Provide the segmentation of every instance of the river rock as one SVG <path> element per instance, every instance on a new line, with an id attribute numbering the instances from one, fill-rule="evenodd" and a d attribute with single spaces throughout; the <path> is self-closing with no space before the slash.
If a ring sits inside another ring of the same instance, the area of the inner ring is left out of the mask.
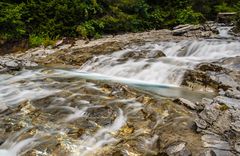
<path id="1" fill-rule="evenodd" d="M 186 71 L 182 82 L 182 85 L 188 86 L 192 88 L 194 88 L 198 90 L 204 90 L 204 88 L 207 90 L 212 90 L 219 91 L 217 90 L 222 89 L 225 91 L 231 88 L 236 88 L 240 83 L 240 73 L 232 69 L 228 68 L 228 64 L 231 64 L 231 61 L 225 62 L 226 65 L 224 67 L 220 65 L 221 60 L 220 62 L 210 63 L 202 63 L 196 66 L 195 70 L 190 70 Z"/>
<path id="2" fill-rule="evenodd" d="M 183 105 L 193 110 L 197 109 L 197 106 L 192 102 L 186 99 L 182 98 L 179 98 L 173 101 L 179 104 Z"/>
<path id="3" fill-rule="evenodd" d="M 165 57 L 166 55 L 160 50 L 152 50 L 154 51 L 149 50 L 145 49 L 147 50 L 133 51 L 131 51 L 127 52 L 121 56 L 123 57 L 118 60 L 124 60 L 133 59 L 137 60 L 138 59 L 148 59 L 153 58 L 157 59 L 155 58 Z"/>
<path id="4" fill-rule="evenodd" d="M 240 91 L 234 88 L 232 88 L 228 89 L 225 93 L 225 97 L 226 96 L 230 98 L 240 99 Z"/>
<path id="5" fill-rule="evenodd" d="M 216 155 L 234 155 L 234 152 L 238 152 L 239 148 L 238 145 L 238 141 L 236 141 L 240 139 L 240 111 L 239 107 L 233 107 L 233 105 L 237 105 L 236 99 L 234 99 L 222 96 L 218 96 L 211 101 L 209 100 L 203 111 L 199 113 L 198 117 L 195 121 L 197 127 L 197 131 L 203 134 L 202 139 L 204 147 L 212 149 Z M 201 154 L 202 155 L 210 155 L 209 151 Z"/>
<path id="6" fill-rule="evenodd" d="M 205 22 L 203 26 L 205 31 L 211 31 L 215 33 L 218 33 L 217 26 L 217 24 L 213 21 L 209 21 Z"/>
<path id="7" fill-rule="evenodd" d="M 173 28 L 173 35 L 183 35 L 183 34 L 193 30 L 198 30 L 202 27 L 199 25 L 193 25 L 188 24 L 184 25 L 180 25 L 176 27 Z"/>
<path id="8" fill-rule="evenodd" d="M 5 141 L 1 139 L 0 139 L 0 147 Z"/>
<path id="9" fill-rule="evenodd" d="M 191 152 L 187 149 L 186 145 L 188 144 L 186 142 L 178 141 L 179 142 L 175 142 L 171 144 L 167 147 L 165 151 L 168 156 L 177 156 L 175 155 L 182 156 L 190 156 L 191 154 Z"/>
<path id="10" fill-rule="evenodd" d="M 221 137 L 217 135 L 213 134 L 207 134 L 202 136 L 203 146 L 206 148 L 213 148 L 221 150 L 231 150 L 231 148 L 228 142 L 221 139 Z"/>
<path id="11" fill-rule="evenodd" d="M 234 145 L 234 149 L 239 153 L 240 153 L 240 141 L 238 140 Z"/>
<path id="12" fill-rule="evenodd" d="M 217 21 L 218 23 L 222 23 L 226 24 L 231 25 L 232 21 L 233 23 L 233 18 L 236 14 L 236 12 L 220 12 L 222 13 L 218 13 L 217 17 Z"/>
<path id="13" fill-rule="evenodd" d="M 198 156 L 237 156 L 235 154 L 229 151 L 220 150 L 216 149 L 210 149 L 206 150 L 199 154 L 201 155 Z"/>
<path id="14" fill-rule="evenodd" d="M 6 72 L 17 70 L 19 70 L 26 67 L 34 67 L 39 66 L 36 63 L 26 59 L 19 59 L 15 57 L 12 57 L 7 55 L 5 56 L 0 56 L 0 71 L 1 73 Z"/>
<path id="15" fill-rule="evenodd" d="M 214 98 L 215 101 L 220 104 L 224 104 L 230 108 L 239 109 L 240 109 L 240 105 L 238 104 L 240 104 L 240 100 L 238 99 L 231 98 L 223 96 L 216 96 L 218 97 Z"/>
<path id="16" fill-rule="evenodd" d="M 194 37 L 206 37 L 208 38 L 214 35 L 214 33 L 216 33 L 215 29 L 211 27 L 207 27 L 203 25 L 204 26 L 200 25 L 193 25 L 188 24 L 184 25 L 180 25 L 173 28 L 173 35 L 177 36 Z"/>
<path id="17" fill-rule="evenodd" d="M 0 104 L 0 113 L 1 113 L 7 110 L 8 108 L 9 107 L 4 104 Z"/>

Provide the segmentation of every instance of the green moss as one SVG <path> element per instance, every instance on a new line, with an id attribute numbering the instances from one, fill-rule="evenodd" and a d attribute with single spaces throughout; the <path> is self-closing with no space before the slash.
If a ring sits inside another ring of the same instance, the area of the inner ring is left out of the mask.
<path id="1" fill-rule="evenodd" d="M 36 47 L 42 45 L 43 45 L 44 39 L 43 37 L 35 35 L 30 35 L 29 38 L 29 43 L 30 47 Z"/>
<path id="2" fill-rule="evenodd" d="M 229 107 L 225 104 L 221 104 L 220 109 L 221 111 L 225 111 L 229 109 Z"/>
<path id="3" fill-rule="evenodd" d="M 41 45 L 46 47 L 52 45 L 52 46 L 55 45 L 56 41 L 57 41 L 57 37 L 53 39 L 51 39 L 51 38 L 47 36 L 35 35 L 30 35 L 29 38 L 29 43 L 30 47 L 34 47 L 41 46 Z"/>

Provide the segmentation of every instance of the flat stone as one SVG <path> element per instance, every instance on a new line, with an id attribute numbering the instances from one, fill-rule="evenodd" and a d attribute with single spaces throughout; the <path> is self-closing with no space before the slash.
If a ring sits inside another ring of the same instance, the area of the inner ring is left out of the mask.
<path id="1" fill-rule="evenodd" d="M 5 66 L 15 68 L 19 66 L 19 64 L 14 60 L 8 62 L 7 63 L 6 61 Z"/>
<path id="2" fill-rule="evenodd" d="M 234 149 L 238 152 L 240 153 L 240 141 L 236 142 L 234 145 Z"/>
<path id="3" fill-rule="evenodd" d="M 240 121 L 236 121 L 231 123 L 231 128 L 235 131 L 239 133 L 240 133 Z"/>
<path id="4" fill-rule="evenodd" d="M 199 156 L 216 156 L 216 153 L 212 150 L 207 150 L 201 153 L 200 154 Z"/>
<path id="5" fill-rule="evenodd" d="M 231 108 L 233 108 L 240 109 L 240 100 L 239 99 L 235 99 L 224 96 L 218 96 L 215 98 L 214 99 L 217 103 L 224 104 Z"/>
<path id="6" fill-rule="evenodd" d="M 208 150 L 207 150 L 200 154 L 199 156 L 235 156 L 235 154 L 231 153 L 233 152 L 221 150 L 215 149 L 210 149 Z"/>
<path id="7" fill-rule="evenodd" d="M 202 129 L 206 129 L 208 125 L 205 120 L 200 119 L 196 119 L 195 122 L 198 128 Z"/>
<path id="8" fill-rule="evenodd" d="M 240 99 L 240 91 L 236 89 L 230 88 L 232 89 L 228 89 L 225 93 L 225 97 L 226 96 L 230 98 Z"/>
<path id="9" fill-rule="evenodd" d="M 200 118 L 204 120 L 210 124 L 211 124 L 215 121 L 216 121 L 220 113 L 220 110 L 218 110 L 212 107 L 208 107 L 210 108 L 206 108 L 199 114 Z"/>
<path id="10" fill-rule="evenodd" d="M 191 153 L 186 147 L 187 143 L 180 141 L 176 142 L 175 142 L 171 144 L 167 147 L 166 152 L 168 155 L 173 155 L 186 156 L 190 156 L 191 154 Z"/>
<path id="11" fill-rule="evenodd" d="M 217 135 L 203 135 L 201 139 L 202 139 L 203 143 L 203 146 L 206 148 L 214 148 L 222 150 L 231 150 L 231 148 L 228 142 L 225 141 L 221 139 L 221 137 Z"/>
<path id="12" fill-rule="evenodd" d="M 179 98 L 173 101 L 175 102 L 182 105 L 187 106 L 185 107 L 189 108 L 193 110 L 197 109 L 197 106 L 192 102 L 186 99 L 182 98 Z"/>

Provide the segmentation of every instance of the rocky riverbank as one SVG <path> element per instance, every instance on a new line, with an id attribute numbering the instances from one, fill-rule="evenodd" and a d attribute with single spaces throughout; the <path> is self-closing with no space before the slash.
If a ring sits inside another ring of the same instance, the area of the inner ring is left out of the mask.
<path id="1" fill-rule="evenodd" d="M 16 48 L 16 45 L 12 45 L 14 49 L 9 51 L 12 47 L 5 48 L 4 44 L 2 49 L 0 48 L 2 52 L 0 53 L 5 54 L 3 59 L 1 55 L 0 69 L 7 68 L 14 69 L 23 67 L 36 66 L 36 64 L 43 66 L 62 66 L 67 67 L 80 66 L 90 59 L 95 55 L 107 54 L 115 51 L 123 49 L 127 46 L 133 44 L 139 44 L 147 42 L 170 41 L 179 41 L 189 39 L 194 39 L 208 37 L 216 37 L 217 30 L 215 25 L 211 23 L 203 25 L 204 26 L 196 25 L 184 25 L 174 28 L 174 31 L 168 30 L 155 30 L 147 32 L 139 33 L 130 33 L 121 35 L 111 36 L 106 36 L 100 39 L 90 41 L 88 40 L 73 40 L 70 42 L 64 39 L 56 43 L 54 47 L 50 46 L 30 49 L 26 51 L 26 46 L 22 47 Z M 6 64 L 5 62 L 11 62 Z"/>
<path id="2" fill-rule="evenodd" d="M 183 76 L 180 86 L 196 91 L 215 92 L 216 96 L 212 99 L 206 98 L 196 102 L 191 99 L 166 97 L 131 86 L 105 81 L 90 80 L 79 76 L 78 71 L 71 70 L 82 67 L 87 62 L 94 63 L 106 56 L 110 58 L 101 64 L 110 64 L 113 68 L 115 64 L 123 64 L 128 61 L 140 63 L 143 59 L 150 63 L 160 61 L 171 62 L 166 59 L 169 53 L 167 49 L 171 45 L 166 43 L 173 42 L 173 46 L 178 47 L 177 42 L 184 45 L 178 49 L 178 57 L 189 56 L 185 47 L 195 49 L 191 40 L 203 41 L 212 38 L 216 38 L 216 29 L 214 25 L 196 26 L 186 25 L 177 27 L 174 31 L 162 30 L 105 37 L 101 39 L 91 41 L 79 40 L 67 45 L 62 40 L 54 47 L 42 47 L 5 55 L 0 57 L 0 95 L 1 101 L 0 114 L 1 118 L 0 131 L 0 155 L 4 152 L 8 154 L 39 155 L 143 155 L 187 155 L 199 155 L 203 156 L 216 155 L 223 156 L 240 154 L 240 74 L 240 60 L 239 56 L 234 57 L 228 56 L 217 59 L 204 61 L 197 60 L 192 69 L 187 69 Z M 163 50 L 151 48 L 151 44 L 160 42 L 167 45 Z M 147 69 L 152 64 L 145 64 L 141 70 Z M 110 56 L 115 51 L 120 51 L 120 54 Z M 231 38 L 228 42 L 238 42 Z M 102 65 L 97 63 L 94 68 Z M 112 57 L 115 62 L 111 65 Z M 123 51 L 129 48 L 131 50 Z M 208 45 L 216 44 L 215 42 Z M 178 63 L 179 59 L 174 62 Z M 60 68 L 64 68 L 63 72 Z"/>

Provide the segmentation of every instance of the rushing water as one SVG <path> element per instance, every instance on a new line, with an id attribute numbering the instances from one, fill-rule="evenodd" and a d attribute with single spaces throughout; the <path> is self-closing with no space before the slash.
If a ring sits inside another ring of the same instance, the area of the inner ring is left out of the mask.
<path id="1" fill-rule="evenodd" d="M 161 108 L 154 109 L 149 105 L 144 104 L 148 97 L 142 96 L 144 101 L 133 92 L 125 90 L 129 96 L 124 94 L 125 87 L 120 85 L 109 89 L 100 83 L 119 82 L 129 84 L 139 89 L 156 87 L 160 90 L 172 89 L 170 87 L 163 85 L 156 86 L 152 84 L 146 84 L 142 82 L 132 82 L 128 80 L 109 77 L 81 72 L 76 70 L 50 69 L 36 69 L 34 70 L 26 70 L 13 75 L 9 74 L 2 75 L 0 86 L 0 99 L 3 104 L 8 106 L 13 109 L 13 112 L 7 112 L 11 114 L 6 116 L 1 116 L 0 127 L 6 126 L 4 123 L 8 120 L 9 126 L 16 128 L 22 127 L 22 130 L 11 136 L 0 146 L 0 155 L 12 156 L 29 154 L 28 151 L 42 155 L 49 155 L 49 151 L 44 151 L 43 149 L 53 149 L 59 147 L 55 142 L 60 142 L 60 149 L 68 153 L 56 155 L 65 155 L 82 156 L 96 154 L 99 150 L 107 145 L 113 145 L 120 142 L 120 135 L 133 135 L 129 137 L 137 138 L 140 135 L 145 135 L 139 143 L 139 151 L 143 150 L 152 143 L 153 144 L 157 141 L 156 136 L 151 139 L 148 133 L 148 125 L 144 125 L 145 121 L 142 110 L 151 111 L 161 109 L 152 125 L 153 129 L 163 124 L 163 118 L 170 116 L 168 110 L 169 104 L 164 102 L 160 105 L 167 108 L 159 109 Z M 178 123 L 180 117 L 189 122 L 190 119 L 181 108 L 176 107 L 171 113 Z M 126 124 L 135 124 L 135 121 L 144 123 L 135 126 L 139 126 L 134 133 L 128 133 L 128 131 L 132 131 L 131 128 L 126 128 Z M 184 94 L 186 91 L 180 89 L 174 94 L 178 97 L 179 92 Z M 181 111 L 184 115 L 180 114 L 179 117 L 175 115 Z M 84 131 L 79 134 L 77 132 L 80 130 Z M 74 139 L 69 137 L 74 134 Z M 124 150 L 129 152 L 129 148 Z M 102 82 L 95 81 L 100 79 Z M 176 87 L 172 90 L 178 90 Z M 15 109 L 20 103 L 20 106 Z M 195 93 L 196 97 L 199 95 Z"/>
<path id="2" fill-rule="evenodd" d="M 79 69 L 53 69 L 45 68 L 30 70 L 25 70 L 11 74 L 2 74 L 0 77 L 0 107 L 7 106 L 13 110 L 0 116 L 0 138 L 6 139 L 0 147 L 0 156 L 33 155 L 46 156 L 52 153 L 56 155 L 71 155 L 76 156 L 99 155 L 105 155 L 104 152 L 115 151 L 119 150 L 125 155 L 139 155 L 152 153 L 156 152 L 155 144 L 158 142 L 160 136 L 168 140 L 172 140 L 172 129 L 175 130 L 174 134 L 194 145 L 192 148 L 196 150 L 202 150 L 194 146 L 199 144 L 199 136 L 192 133 L 188 125 L 192 120 L 193 114 L 185 109 L 170 102 L 167 98 L 183 97 L 190 100 L 199 101 L 205 97 L 212 97 L 213 93 L 195 92 L 180 87 L 185 71 L 189 69 L 193 69 L 198 63 L 215 61 L 224 58 L 240 56 L 240 44 L 238 40 L 227 39 L 229 28 L 220 28 L 220 36 L 226 39 L 198 40 L 192 41 L 188 40 L 179 42 L 152 42 L 132 45 L 123 50 L 111 53 L 113 54 L 97 56 L 87 62 Z M 127 84 L 134 92 L 124 86 Z M 167 57 L 161 57 L 163 52 Z M 153 97 L 159 100 L 154 102 Z M 8 130 L 3 131 L 7 125 Z M 138 89 L 142 93 L 136 93 Z M 126 141 L 126 145 L 121 143 Z M 117 86 L 115 83 L 122 84 Z"/>
<path id="3" fill-rule="evenodd" d="M 198 41 L 191 41 L 171 42 L 149 43 L 139 46 L 140 45 L 132 46 L 123 50 L 112 53 L 114 54 L 98 56 L 93 59 L 89 61 L 80 68 L 84 71 L 87 71 L 99 73 L 110 76 L 114 76 L 128 78 L 137 80 L 141 80 L 147 82 L 166 84 L 179 86 L 181 84 L 182 80 L 184 74 L 187 69 L 193 69 L 196 65 L 200 63 L 205 62 L 215 61 L 222 58 L 239 56 L 240 46 L 239 41 L 225 40 L 202 40 Z M 125 60 L 125 56 L 130 53 L 147 53 L 145 57 L 132 58 Z M 158 58 L 154 57 L 159 50 L 163 52 L 167 56 Z"/>
<path id="4" fill-rule="evenodd" d="M 219 35 L 220 37 L 227 38 L 231 37 L 233 36 L 229 34 L 229 31 L 234 27 L 230 26 L 221 26 L 223 27 L 218 27 Z"/>

